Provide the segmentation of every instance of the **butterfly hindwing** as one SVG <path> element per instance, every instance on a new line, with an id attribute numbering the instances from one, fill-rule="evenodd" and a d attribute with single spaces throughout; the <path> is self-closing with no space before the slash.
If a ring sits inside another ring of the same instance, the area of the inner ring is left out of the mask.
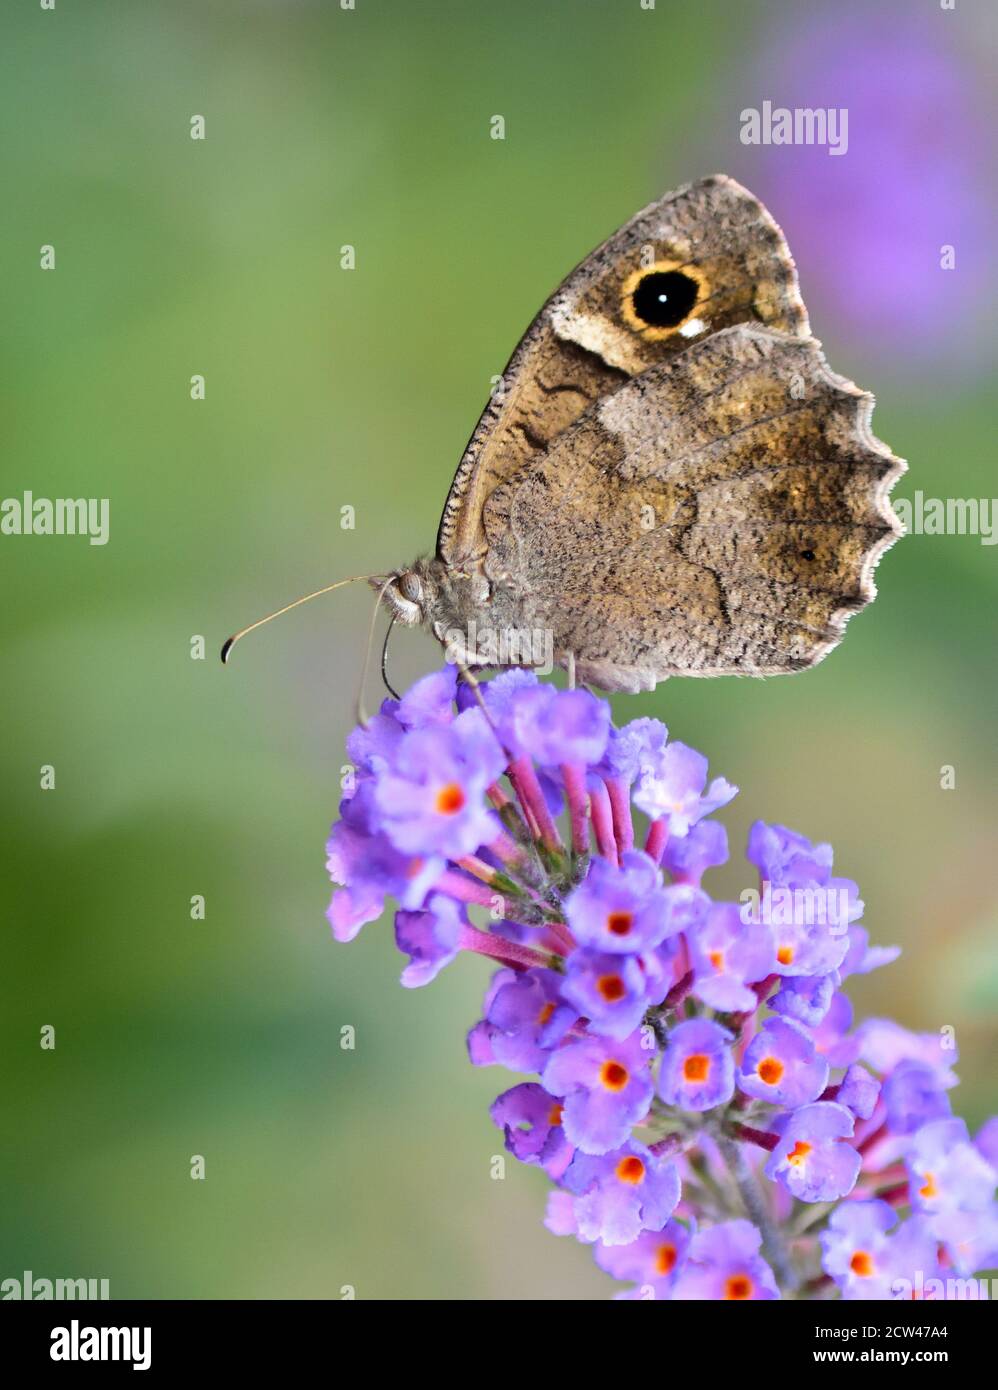
<path id="1" fill-rule="evenodd" d="M 573 654 L 579 676 L 608 689 L 645 689 L 669 675 L 772 674 L 812 666 L 840 640 L 847 617 L 874 597 L 872 573 L 879 556 L 901 531 L 887 495 L 905 466 L 870 433 L 871 396 L 829 370 L 816 340 L 744 325 L 716 333 L 632 379 L 597 403 L 490 495 L 485 504 L 486 573 L 494 588 L 495 621 L 552 632 L 556 655 Z"/>

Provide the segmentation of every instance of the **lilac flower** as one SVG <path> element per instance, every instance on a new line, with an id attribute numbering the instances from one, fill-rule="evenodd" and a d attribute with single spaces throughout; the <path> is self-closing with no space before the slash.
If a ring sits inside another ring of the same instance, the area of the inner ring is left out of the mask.
<path id="1" fill-rule="evenodd" d="M 889 1073 L 903 1061 L 919 1061 L 934 1070 L 943 1084 L 949 1086 L 956 1084 L 957 1077 L 951 1068 L 959 1058 L 954 1040 L 935 1033 L 915 1034 L 892 1020 L 875 1018 L 864 1021 L 856 1030 L 857 1054 L 878 1072 Z"/>
<path id="2" fill-rule="evenodd" d="M 854 1186 L 861 1167 L 861 1159 L 855 1148 L 843 1141 L 853 1136 L 854 1118 L 845 1107 L 834 1102 L 816 1102 L 802 1107 L 774 1123 L 780 1139 L 765 1166 L 766 1176 L 782 1183 L 792 1195 L 805 1202 L 831 1201 L 847 1195 Z"/>
<path id="3" fill-rule="evenodd" d="M 901 952 L 901 947 L 870 947 L 869 942 L 869 934 L 864 926 L 852 925 L 848 930 L 849 945 L 847 953 L 839 969 L 840 982 L 851 975 L 858 974 L 866 974 L 891 963 L 898 958 Z"/>
<path id="4" fill-rule="evenodd" d="M 503 1132 L 507 1149 L 523 1162 L 537 1164 L 545 1168 L 553 1179 L 560 1179 L 574 1152 L 566 1138 L 562 1126 L 562 1104 L 536 1083 L 526 1082 L 515 1086 L 500 1095 L 490 1109 L 491 1119 Z"/>
<path id="5" fill-rule="evenodd" d="M 872 1115 L 881 1092 L 881 1084 L 862 1065 L 854 1064 L 848 1068 L 835 1096 L 836 1100 L 847 1108 L 859 1119 L 869 1119 Z"/>
<path id="6" fill-rule="evenodd" d="M 903 1298 L 912 1299 L 926 1297 L 944 1288 L 938 1257 L 939 1242 L 926 1219 L 917 1214 L 901 1223 L 889 1239 L 885 1256 L 888 1267 L 889 1295 L 892 1300 Z"/>
<path id="7" fill-rule="evenodd" d="M 662 1059 L 658 1090 L 662 1100 L 683 1110 L 699 1112 L 714 1108 L 729 1101 L 734 1091 L 734 1065 L 730 1047 L 732 1035 L 718 1024 L 706 1019 L 691 1019 L 677 1025 L 669 1032 Z"/>
<path id="8" fill-rule="evenodd" d="M 902 1061 L 887 1077 L 883 1084 L 882 1095 L 886 1107 L 888 1123 L 893 1134 L 912 1134 L 928 1121 L 949 1117 L 951 1110 L 945 1083 L 936 1069 L 917 1061 Z"/>
<path id="9" fill-rule="evenodd" d="M 483 802 L 485 790 L 501 775 L 506 759 L 479 710 L 468 710 L 456 717 L 450 726 L 417 729 L 409 734 L 398 749 L 392 764 L 376 781 L 374 799 L 386 835 L 399 850 L 412 854 L 440 854 L 456 859 L 493 840 L 499 829 L 492 812 Z"/>
<path id="10" fill-rule="evenodd" d="M 689 832 L 681 838 L 672 838 L 667 842 L 661 863 L 675 882 L 699 886 L 704 873 L 709 869 L 725 864 L 729 857 L 727 833 L 723 823 L 712 820 L 701 820 L 690 828 Z"/>
<path id="11" fill-rule="evenodd" d="M 647 1112 L 654 1090 L 649 1071 L 653 1053 L 644 1047 L 639 1033 L 623 1040 L 595 1037 L 570 1041 L 551 1055 L 542 1075 L 542 1085 L 553 1095 L 565 1098 L 563 1123 L 568 1140 L 585 1154 L 603 1154 L 624 1143 L 632 1128 Z"/>
<path id="12" fill-rule="evenodd" d="M 668 731 L 665 725 L 653 718 L 638 718 L 617 729 L 611 728 L 605 752 L 598 769 L 602 775 L 630 787 L 637 778 L 643 768 L 661 755 L 666 746 Z"/>
<path id="13" fill-rule="evenodd" d="M 995 1268 L 998 1264 L 998 1213 L 993 1204 L 982 1210 L 955 1210 L 943 1211 L 933 1217 L 929 1228 L 932 1237 L 942 1243 L 951 1264 L 960 1275 L 967 1276 L 979 1270 Z"/>
<path id="14" fill-rule="evenodd" d="M 519 975 L 513 975 L 500 985 L 485 1010 L 484 1019 L 490 1027 L 491 1055 L 494 1061 L 514 1071 L 533 1072 L 543 1070 L 552 1049 L 558 1044 L 575 1021 L 576 1011 L 562 1001 L 559 977 L 549 969 L 531 969 Z"/>
<path id="15" fill-rule="evenodd" d="M 669 987 L 670 980 L 655 955 L 633 956 L 577 950 L 569 958 L 567 975 L 561 988 L 562 997 L 571 1004 L 573 1013 L 584 1015 L 592 1032 L 615 1038 L 624 1038 L 635 1031 L 649 1005 L 661 1003 Z"/>
<path id="16" fill-rule="evenodd" d="M 462 908 L 451 899 L 435 893 L 429 900 L 426 909 L 418 911 L 399 910 L 395 919 L 395 934 L 397 947 L 412 958 L 401 974 L 401 984 L 407 988 L 421 987 L 431 982 L 441 970 L 456 957 L 461 926 L 466 919 Z"/>
<path id="17" fill-rule="evenodd" d="M 822 1267 L 833 1279 L 847 1299 L 888 1298 L 893 1269 L 887 1257 L 889 1232 L 897 1223 L 897 1215 L 887 1203 L 877 1200 L 847 1202 L 831 1214 L 827 1228 L 819 1236 L 822 1253 Z"/>
<path id="18" fill-rule="evenodd" d="M 705 792 L 708 762 L 703 755 L 679 742 L 671 742 L 640 772 L 634 794 L 634 803 L 653 820 L 664 820 L 671 836 L 683 836 L 699 821 L 729 803 L 737 793 L 737 789 L 722 778 L 715 778 Z"/>
<path id="19" fill-rule="evenodd" d="M 687 888 L 664 889 L 657 864 L 640 850 L 624 853 L 620 869 L 598 857 L 593 859 L 587 877 L 566 902 L 567 921 L 575 938 L 581 946 L 612 953 L 634 953 L 649 950 L 669 936 L 685 929 L 701 906 L 702 896 Z"/>
<path id="20" fill-rule="evenodd" d="M 341 806 L 341 820 L 333 826 L 327 844 L 327 869 L 333 881 L 342 886 L 333 896 L 326 914 L 338 941 L 351 941 L 366 923 L 376 920 L 384 913 L 386 897 L 391 896 L 408 908 L 419 908 L 446 863 L 440 856 L 413 857 L 402 853 L 376 828 L 376 814 L 373 804 L 373 783 L 365 780 Z"/>
<path id="21" fill-rule="evenodd" d="M 516 746 L 542 766 L 556 766 L 575 763 L 596 764 L 603 757 L 609 734 L 609 707 L 584 690 L 559 691 L 552 687 L 539 684 L 532 689 L 523 690 L 514 699 L 511 710 L 513 731 Z"/>
<path id="22" fill-rule="evenodd" d="M 812 1040 L 801 1026 L 784 1019 L 772 1018 L 767 1021 L 751 1041 L 745 1052 L 738 1077 L 738 1086 L 749 1096 L 788 1108 L 796 1108 L 816 1099 L 825 1088 L 828 1077 L 828 1063 L 816 1053 Z"/>
<path id="23" fill-rule="evenodd" d="M 772 1009 L 781 1014 L 811 1027 L 817 1027 L 828 1013 L 835 989 L 834 976 L 830 974 L 815 976 L 794 976 L 784 975 L 777 993 L 768 1001 Z"/>
<path id="24" fill-rule="evenodd" d="M 777 824 L 769 824 L 759 819 L 750 828 L 746 858 L 759 869 L 761 879 L 775 885 L 804 887 L 828 882 L 833 858 L 831 846 L 824 844 L 814 845 L 806 837 Z"/>
<path id="25" fill-rule="evenodd" d="M 573 1208 L 578 1238 L 586 1243 L 599 1241 L 605 1246 L 626 1246 L 644 1230 L 661 1231 L 679 1201 L 680 1181 L 675 1165 L 668 1159 L 655 1157 L 645 1146 L 632 1141 L 601 1155 L 577 1153 L 563 1176 L 564 1185 L 576 1195 Z"/>
<path id="26" fill-rule="evenodd" d="M 480 704 L 449 668 L 425 678 L 349 737 L 356 772 L 327 845 L 329 875 L 339 884 L 328 913 L 336 937 L 346 941 L 394 900 L 396 943 L 407 957 L 403 985 L 425 985 L 461 950 L 485 956 L 493 968 L 480 1019 L 467 1034 L 470 1061 L 539 1075 L 505 1090 L 490 1110 L 510 1153 L 560 1184 L 548 1203 L 548 1229 L 591 1243 L 601 1268 L 635 1285 L 620 1297 L 755 1299 L 808 1291 L 822 1266 L 845 1297 L 931 1297 L 942 1248 L 947 1267 L 968 1275 L 998 1259 L 998 1119 L 985 1125 L 974 1142 L 948 1111 L 956 1053 L 947 1034 L 915 1034 L 885 1018 L 854 1025 L 843 981 L 887 963 L 897 952 L 870 945 L 857 885 L 832 874 L 832 850 L 782 826 L 756 822 L 747 849 L 763 880 L 759 914 L 748 921 L 738 903 L 714 902 L 699 886 L 705 871 L 727 860 L 727 835 L 708 815 L 735 794 L 720 778 L 706 790 L 707 761 L 650 719 L 613 730 L 608 705 L 584 691 L 557 692 L 523 670 L 480 682 Z M 836 1203 L 825 1228 L 792 1226 L 796 1201 Z M 645 850 L 634 849 L 633 803 L 653 816 Z M 862 1195 L 872 1189 L 913 1212 L 894 1229 L 890 1206 Z M 749 1208 L 761 1229 L 739 1218 Z M 762 1231 L 772 1266 L 760 1256 Z M 563 807 L 570 839 L 558 828 Z"/>
<path id="27" fill-rule="evenodd" d="M 738 904 L 731 903 L 713 903 L 700 923 L 694 924 L 688 935 L 690 959 L 695 975 L 694 995 L 710 1007 L 723 1011 L 754 1011 L 759 1003 L 758 997 L 748 986 L 769 976 L 775 963 L 772 933 L 767 925 L 743 922 Z M 700 827 L 696 827 L 687 838 L 692 839 Z"/>
<path id="28" fill-rule="evenodd" d="M 684 1268 L 693 1231 L 676 1220 L 670 1220 L 659 1230 L 645 1230 L 632 1241 L 623 1245 L 608 1245 L 598 1241 L 594 1248 L 594 1255 L 597 1265 L 614 1278 L 653 1288 L 656 1298 L 669 1298 L 676 1281 Z"/>
<path id="29" fill-rule="evenodd" d="M 912 1205 L 919 1210 L 933 1214 L 955 1210 L 978 1211 L 986 1209 L 993 1200 L 998 1173 L 970 1142 L 965 1122 L 955 1117 L 934 1120 L 924 1125 L 915 1133 L 906 1159 Z"/>
<path id="30" fill-rule="evenodd" d="M 750 1222 L 738 1219 L 724 1222 L 697 1233 L 689 1244 L 688 1261 L 673 1290 L 673 1298 L 677 1300 L 707 1300 L 752 1301 L 776 1299 L 780 1295 L 771 1269 L 759 1254 L 762 1241 L 760 1232 Z"/>

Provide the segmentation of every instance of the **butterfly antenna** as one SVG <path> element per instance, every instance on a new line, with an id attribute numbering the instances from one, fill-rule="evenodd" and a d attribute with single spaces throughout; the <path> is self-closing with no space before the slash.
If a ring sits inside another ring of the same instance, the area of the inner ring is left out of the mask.
<path id="1" fill-rule="evenodd" d="M 307 594 L 250 624 L 228 638 L 221 649 L 221 662 L 226 664 L 233 647 L 240 640 L 249 633 L 313 599 L 353 582 L 378 578 L 373 575 L 360 575 L 346 578 Z"/>
<path id="2" fill-rule="evenodd" d="M 397 614 L 393 613 L 386 632 L 381 657 L 381 671 L 383 683 L 391 696 L 398 701 L 402 698 L 390 683 L 387 668 L 389 641 L 396 619 Z"/>
<path id="3" fill-rule="evenodd" d="M 396 575 L 389 575 L 384 582 L 378 592 L 368 632 L 364 661 L 355 701 L 355 711 L 357 722 L 365 727 L 369 721 L 363 701 L 363 696 L 369 670 L 373 646 L 374 633 L 378 614 L 385 592 L 395 580 Z M 396 692 L 392 691 L 393 697 Z"/>

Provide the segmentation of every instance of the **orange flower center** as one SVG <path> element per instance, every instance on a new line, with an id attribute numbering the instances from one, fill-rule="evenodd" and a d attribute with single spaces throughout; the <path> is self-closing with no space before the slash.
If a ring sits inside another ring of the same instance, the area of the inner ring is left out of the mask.
<path id="1" fill-rule="evenodd" d="M 803 1141 L 798 1140 L 795 1144 L 794 1148 L 787 1156 L 787 1161 L 794 1166 L 800 1166 L 806 1157 L 812 1150 L 813 1146 Z"/>
<path id="2" fill-rule="evenodd" d="M 745 1300 L 750 1298 L 753 1287 L 751 1279 L 743 1274 L 730 1276 L 725 1282 L 725 1300 Z"/>
<path id="3" fill-rule="evenodd" d="M 723 969 L 724 961 L 724 953 L 720 950 L 717 950 L 708 952 L 708 958 L 715 969 L 719 971 Z"/>
<path id="4" fill-rule="evenodd" d="M 625 996 L 625 985 L 620 975 L 605 975 L 598 978 L 597 985 L 599 992 L 608 1003 L 616 1002 Z"/>
<path id="5" fill-rule="evenodd" d="M 450 783 L 442 787 L 437 794 L 435 804 L 437 812 L 443 815 L 452 815 L 461 810 L 465 803 L 465 793 L 458 783 Z"/>
<path id="6" fill-rule="evenodd" d="M 551 1108 L 548 1115 L 548 1124 L 552 1127 L 558 1127 L 561 1123 L 564 1106 L 559 1103 L 555 1103 Z"/>
<path id="7" fill-rule="evenodd" d="M 628 935 L 633 928 L 633 914 L 627 911 L 616 911 L 610 913 L 607 918 L 607 929 L 613 935 L 622 937 Z"/>
<path id="8" fill-rule="evenodd" d="M 787 966 L 793 963 L 794 957 L 794 950 L 792 946 L 784 945 L 779 947 L 776 954 L 778 962 L 782 965 Z"/>
<path id="9" fill-rule="evenodd" d="M 851 1256 L 850 1265 L 852 1272 L 862 1277 L 868 1277 L 872 1275 L 874 1270 L 874 1263 L 872 1257 L 867 1251 L 858 1250 Z"/>
<path id="10" fill-rule="evenodd" d="M 546 1024 L 552 1016 L 556 1007 L 554 1001 L 548 1001 L 542 1007 L 537 1017 L 538 1024 L 542 1026 Z"/>
<path id="11" fill-rule="evenodd" d="M 640 1183 L 645 1175 L 645 1166 L 642 1160 L 633 1154 L 622 1158 L 616 1168 L 616 1175 L 621 1182 L 633 1185 Z"/>
<path id="12" fill-rule="evenodd" d="M 657 1274 L 664 1276 L 669 1274 L 675 1266 L 677 1257 L 677 1252 L 674 1245 L 666 1243 L 658 1247 L 656 1254 L 655 1266 Z"/>
<path id="13" fill-rule="evenodd" d="M 710 1068 L 710 1058 L 704 1054 L 691 1054 L 684 1060 L 683 1067 L 684 1079 L 688 1082 L 701 1082 L 707 1079 Z"/>
<path id="14" fill-rule="evenodd" d="M 927 1199 L 932 1199 L 939 1195 L 934 1176 L 931 1172 L 923 1174 L 924 1180 L 924 1184 L 919 1190 L 921 1196 Z"/>
<path id="15" fill-rule="evenodd" d="M 623 1065 L 614 1061 L 606 1061 L 601 1068 L 601 1082 L 607 1090 L 619 1091 L 625 1087 L 629 1079 L 629 1073 Z"/>
<path id="16" fill-rule="evenodd" d="M 766 1057 L 760 1063 L 757 1069 L 757 1073 L 760 1079 L 768 1085 L 776 1085 L 781 1079 L 784 1073 L 784 1065 L 775 1057 Z"/>

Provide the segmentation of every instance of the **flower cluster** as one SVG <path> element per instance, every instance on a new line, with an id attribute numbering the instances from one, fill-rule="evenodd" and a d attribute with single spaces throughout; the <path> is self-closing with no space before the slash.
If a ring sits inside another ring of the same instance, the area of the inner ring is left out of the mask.
<path id="1" fill-rule="evenodd" d="M 424 986 L 462 951 L 488 956 L 496 968 L 467 1044 L 471 1062 L 529 1076 L 498 1095 L 490 1114 L 514 1157 L 544 1170 L 553 1184 L 546 1221 L 550 1230 L 590 1245 L 600 1268 L 633 1286 L 622 1298 L 720 1299 L 946 1297 L 951 1284 L 998 1263 L 998 1116 L 972 1138 L 949 1104 L 956 1051 L 949 1035 L 915 1034 L 885 1018 L 854 1025 L 844 981 L 890 962 L 898 951 L 870 946 L 856 885 L 832 874 L 832 850 L 778 825 L 754 824 L 746 852 L 760 883 L 738 902 L 716 901 L 702 888 L 703 876 L 729 858 L 725 828 L 713 817 L 738 791 L 721 777 L 708 781 L 707 760 L 648 718 L 613 727 L 608 704 L 584 690 L 560 691 L 518 668 L 470 688 L 448 667 L 420 681 L 349 737 L 352 775 L 328 844 L 328 868 L 337 888 L 328 913 L 337 940 L 348 940 L 396 899 L 395 941 L 407 958 L 402 985 Z M 645 827 L 637 845 L 635 809 Z"/>

